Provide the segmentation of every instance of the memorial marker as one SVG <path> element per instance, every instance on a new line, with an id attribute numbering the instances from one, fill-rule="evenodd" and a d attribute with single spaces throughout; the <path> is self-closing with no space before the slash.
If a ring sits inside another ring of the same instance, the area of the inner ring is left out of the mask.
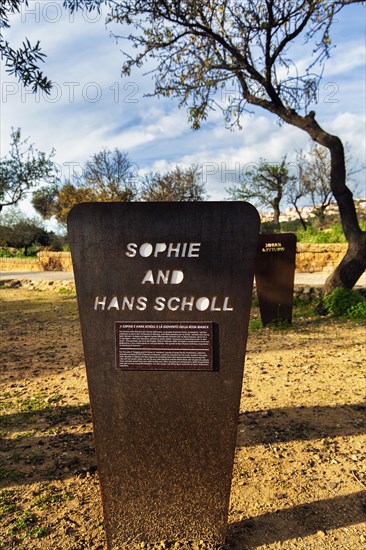
<path id="1" fill-rule="evenodd" d="M 98 469 L 101 485 L 108 549 L 113 550 L 129 540 L 152 542 L 182 539 L 221 542 L 225 539 L 232 470 L 235 448 L 247 330 L 251 301 L 259 222 L 258 212 L 247 203 L 207 203 L 88 203 L 79 205 L 71 211 L 68 222 L 88 379 Z"/>
<path id="2" fill-rule="evenodd" d="M 296 235 L 291 233 L 285 233 L 281 234 L 263 234 L 259 235 L 257 260 L 256 259 L 255 276 L 257 293 L 261 317 L 263 325 L 273 322 L 287 321 L 291 324 L 292 318 L 296 248 Z"/>

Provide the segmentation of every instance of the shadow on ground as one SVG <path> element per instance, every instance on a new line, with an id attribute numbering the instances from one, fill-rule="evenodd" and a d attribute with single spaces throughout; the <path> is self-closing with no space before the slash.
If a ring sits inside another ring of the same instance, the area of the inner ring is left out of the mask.
<path id="1" fill-rule="evenodd" d="M 258 444 L 267 444 L 297 440 L 307 440 L 341 436 L 349 436 L 366 433 L 365 415 L 366 411 L 366 404 L 361 403 L 352 405 L 336 406 L 323 406 L 282 408 L 241 413 L 239 419 L 239 429 L 237 441 L 237 446 L 250 446 Z"/>
<path id="2" fill-rule="evenodd" d="M 95 469 L 95 460 L 89 404 L 79 406 L 48 406 L 40 410 L 29 412 L 19 412 L 0 416 L 0 453 L 2 457 L 0 469 L 0 486 L 17 483 L 33 483 L 37 481 L 63 478 L 75 474 Z M 365 405 L 357 404 L 337 407 L 309 407 L 287 408 L 244 413 L 240 414 L 237 447 L 299 440 L 308 440 L 362 434 L 366 431 L 365 420 Z"/>
<path id="3" fill-rule="evenodd" d="M 359 491 L 354 493 L 333 498 L 309 503 L 264 514 L 233 524 L 229 526 L 228 542 L 229 548 L 237 550 L 245 550 L 288 540 L 302 538 L 319 533 L 319 548 L 323 547 L 321 540 L 327 531 L 360 523 L 366 521 L 366 491 Z"/>

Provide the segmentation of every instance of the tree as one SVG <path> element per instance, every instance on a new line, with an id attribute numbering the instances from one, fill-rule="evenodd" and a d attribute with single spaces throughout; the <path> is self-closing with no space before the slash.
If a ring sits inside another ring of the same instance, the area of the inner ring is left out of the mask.
<path id="1" fill-rule="evenodd" d="M 60 189 L 59 183 L 54 183 L 48 186 L 42 187 L 33 192 L 31 201 L 34 208 L 44 219 L 49 219 L 56 214 L 56 199 L 59 193 Z"/>
<path id="2" fill-rule="evenodd" d="M 300 176 L 303 187 L 306 191 L 306 195 L 310 198 L 314 214 L 319 221 L 321 228 L 324 224 L 325 212 L 331 203 L 333 195 L 330 185 L 330 172 L 331 168 L 330 163 L 330 159 L 328 150 L 314 143 L 311 147 L 308 156 L 301 151 L 297 154 L 297 159 L 300 169 Z"/>
<path id="3" fill-rule="evenodd" d="M 149 202 L 156 201 L 175 201 L 182 202 L 203 201 L 207 197 L 204 185 L 201 182 L 199 168 L 193 165 L 185 170 L 177 166 L 163 175 L 158 172 L 152 172 L 146 175 L 142 183 L 141 195 L 141 200 Z"/>
<path id="4" fill-rule="evenodd" d="M 5 61 L 5 69 L 7 73 L 16 76 L 22 82 L 25 87 L 31 86 L 33 91 L 36 92 L 41 89 L 47 93 L 51 90 L 52 84 L 39 68 L 39 64 L 44 61 L 45 55 L 41 52 L 39 40 L 35 45 L 31 45 L 28 39 L 24 40 L 21 48 L 13 49 L 1 34 L 0 37 L 0 51 L 1 59 Z M 28 0 L 2 0 L 0 7 L 0 29 L 10 29 L 9 19 L 9 15 L 20 13 L 22 5 L 28 7 Z"/>
<path id="5" fill-rule="evenodd" d="M 12 138 L 9 155 L 0 159 L 0 212 L 4 206 L 15 205 L 27 195 L 31 190 L 43 180 L 49 180 L 53 178 L 55 169 L 54 164 L 51 159 L 54 154 L 53 150 L 49 156 L 42 152 L 35 150 L 33 145 L 28 145 L 28 139 L 21 141 L 21 131 L 19 127 L 17 130 L 12 129 L 11 138 Z"/>
<path id="6" fill-rule="evenodd" d="M 302 197 L 308 197 L 313 207 L 313 212 L 319 223 L 320 227 L 323 227 L 325 220 L 325 212 L 332 202 L 333 196 L 331 185 L 331 157 L 327 149 L 313 142 L 308 152 L 298 151 L 296 159 L 299 169 L 299 182 L 297 188 L 299 196 L 302 192 Z M 363 166 L 359 168 L 352 163 L 352 159 L 349 153 L 349 147 L 347 143 L 345 146 L 345 159 L 348 167 L 347 174 L 347 180 L 350 181 L 353 175 L 365 169 Z"/>
<path id="7" fill-rule="evenodd" d="M 149 59 L 155 60 L 155 95 L 178 98 L 181 105 L 187 107 L 189 120 L 197 129 L 216 103 L 218 94 L 226 84 L 235 82 L 238 90 L 226 111 L 226 116 L 234 123 L 239 123 L 241 114 L 250 105 L 262 108 L 274 114 L 281 120 L 306 132 L 312 140 L 328 149 L 331 157 L 331 190 L 338 204 L 343 229 L 348 242 L 347 254 L 325 283 L 325 291 L 329 292 L 337 286 L 352 288 L 366 267 L 366 234 L 360 230 L 352 194 L 346 183 L 346 170 L 343 144 L 339 137 L 331 134 L 321 127 L 311 106 L 316 100 L 324 62 L 329 58 L 332 46 L 330 32 L 339 12 L 349 4 L 360 4 L 361 0 L 248 0 L 239 2 L 235 0 L 170 1 L 154 0 L 64 0 L 64 5 L 71 10 L 85 8 L 89 10 L 99 9 L 102 3 L 111 9 L 106 21 L 133 25 L 134 30 L 128 37 L 134 47 L 123 66 L 123 74 L 129 75 L 134 66 L 140 67 Z M 304 55 L 307 44 L 312 56 L 303 72 L 295 65 L 290 52 L 292 46 L 297 47 L 301 39 Z"/>
<path id="8" fill-rule="evenodd" d="M 308 190 L 305 185 L 302 176 L 302 167 L 300 163 L 298 166 L 299 168 L 297 177 L 294 178 L 293 183 L 288 189 L 286 195 L 288 200 L 292 205 L 296 211 L 302 226 L 304 230 L 307 230 L 308 225 L 305 219 L 303 218 L 302 211 L 299 205 L 299 201 L 307 196 Z"/>
<path id="9" fill-rule="evenodd" d="M 130 160 L 127 153 L 115 148 L 113 151 L 105 149 L 93 155 L 91 159 L 87 161 L 80 176 L 75 175 L 75 179 L 79 179 L 80 187 L 89 187 L 95 194 L 96 200 L 103 201 L 117 201 L 128 202 L 136 195 L 137 165 Z"/>
<path id="10" fill-rule="evenodd" d="M 7 243 L 7 246 L 12 246 L 18 248 L 24 248 L 24 255 L 28 255 L 28 249 L 34 244 L 38 244 L 44 246 L 49 243 L 49 235 L 42 225 L 40 225 L 35 219 L 26 219 L 19 222 L 12 227 Z"/>
<path id="11" fill-rule="evenodd" d="M 49 214 L 47 217 L 54 215 L 57 221 L 62 224 L 66 224 L 68 215 L 72 207 L 80 203 L 87 202 L 93 202 L 97 200 L 96 195 L 90 187 L 78 187 L 71 183 L 65 182 L 58 190 L 57 194 L 54 198 L 52 206 L 49 210 Z M 36 209 L 36 203 L 32 202 L 33 205 Z"/>
<path id="12" fill-rule="evenodd" d="M 86 162 L 80 174 L 74 173 L 70 181 L 66 181 L 62 184 L 54 184 L 40 189 L 33 193 L 32 203 L 37 212 L 47 219 L 54 215 L 59 223 L 65 224 L 70 210 L 73 206 L 79 203 L 96 201 L 105 202 L 115 201 L 120 202 L 128 202 L 134 200 L 137 196 L 136 178 L 137 170 L 136 165 L 128 159 L 128 154 L 116 148 L 112 151 L 105 149 L 93 155 L 90 160 Z"/>
<path id="13" fill-rule="evenodd" d="M 29 249 L 32 245 L 37 244 L 44 246 L 49 244 L 50 240 L 50 236 L 45 229 L 39 219 L 35 218 L 29 218 L 16 211 L 12 211 L 8 216 L 2 216 L 0 224 L 0 241 L 2 246 L 5 246 L 19 248 L 24 248 L 24 255 L 27 255 Z"/>
<path id="14" fill-rule="evenodd" d="M 233 200 L 250 200 L 259 207 L 271 207 L 273 210 L 273 222 L 276 229 L 280 229 L 280 204 L 282 199 L 288 188 L 294 184 L 295 176 L 290 176 L 285 156 L 280 163 L 270 163 L 261 158 L 259 164 L 256 168 L 247 170 L 244 181 L 240 184 L 229 189 L 228 192 Z"/>

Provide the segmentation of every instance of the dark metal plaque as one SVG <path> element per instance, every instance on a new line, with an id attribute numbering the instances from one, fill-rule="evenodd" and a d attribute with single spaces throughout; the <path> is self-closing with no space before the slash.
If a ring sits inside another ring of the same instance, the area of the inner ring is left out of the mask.
<path id="1" fill-rule="evenodd" d="M 116 364 L 119 369 L 127 370 L 213 370 L 212 335 L 212 322 L 202 323 L 180 322 L 174 323 L 146 322 L 132 323 L 116 322 Z"/>
<path id="2" fill-rule="evenodd" d="M 152 542 L 182 539 L 222 542 L 225 537 L 236 436 L 259 225 L 259 215 L 251 205 L 239 202 L 203 203 L 93 203 L 77 205 L 69 215 L 69 237 L 73 260 L 92 412 L 95 444 L 103 501 L 108 548 L 116 550 L 129 540 Z"/>
<path id="3" fill-rule="evenodd" d="M 282 234 L 263 234 L 259 236 L 257 257 L 255 269 L 255 278 L 261 318 L 263 325 L 273 322 L 286 321 L 291 323 L 292 317 L 296 247 L 296 235 L 291 233 L 284 233 Z"/>

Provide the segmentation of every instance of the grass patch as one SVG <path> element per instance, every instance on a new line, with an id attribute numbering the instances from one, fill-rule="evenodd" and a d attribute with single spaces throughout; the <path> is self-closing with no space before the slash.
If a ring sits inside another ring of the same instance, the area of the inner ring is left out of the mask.
<path id="1" fill-rule="evenodd" d="M 15 403 L 13 398 L 14 398 L 13 394 L 9 393 L 5 393 L 2 398 L 0 402 L 0 413 L 5 412 L 14 407 L 14 403 Z"/>
<path id="2" fill-rule="evenodd" d="M 48 534 L 48 530 L 45 526 L 38 524 L 38 519 L 34 513 L 30 511 L 25 511 L 17 504 L 18 495 L 14 489 L 4 489 L 0 491 L 0 519 L 6 522 L 9 527 L 7 531 L 8 535 L 15 536 L 21 539 L 24 539 L 28 537 L 38 539 Z M 66 500 L 66 493 L 62 493 L 59 499 L 45 499 L 44 505 L 38 508 L 44 507 L 51 502 L 61 502 L 62 500 Z M 51 486 L 46 486 L 38 491 L 40 492 L 44 489 L 48 491 L 50 488 L 55 489 Z M 3 546 L 0 541 L 0 547 L 4 547 Z"/>
<path id="3" fill-rule="evenodd" d="M 18 407 L 19 411 L 27 413 L 32 412 L 37 412 L 45 408 L 46 400 L 45 402 L 45 397 L 43 393 L 37 393 L 33 397 L 24 399 L 23 401 L 18 400 Z"/>
<path id="4" fill-rule="evenodd" d="M 292 328 L 292 324 L 289 320 L 279 318 L 281 319 L 276 319 L 267 324 L 268 328 L 269 328 L 273 330 L 284 331 L 288 330 Z"/>
<path id="5" fill-rule="evenodd" d="M 36 526 L 31 529 L 29 533 L 29 536 L 36 539 L 41 538 L 47 535 L 49 531 L 48 530 L 46 527 L 39 525 L 41 526 Z"/>
<path id="6" fill-rule="evenodd" d="M 13 525 L 9 528 L 8 533 L 12 535 L 19 532 L 24 530 L 27 529 L 35 524 L 36 520 L 36 519 L 35 515 L 29 512 L 23 512 L 19 517 L 14 520 Z M 27 536 L 27 534 L 24 535 Z"/>
<path id="7" fill-rule="evenodd" d="M 319 299 L 315 299 L 310 301 L 301 299 L 295 296 L 293 304 L 293 319 L 296 323 L 296 320 L 305 320 L 303 319 L 311 320 L 315 322 L 319 321 L 320 316 L 317 312 L 317 307 L 319 303 Z"/>
<path id="8" fill-rule="evenodd" d="M 71 295 L 75 295 L 75 291 L 69 288 L 61 287 L 58 292 L 61 295 L 69 296 Z"/>
<path id="9" fill-rule="evenodd" d="M 10 526 L 8 530 L 8 535 L 12 536 L 17 535 L 20 539 L 24 539 L 29 537 L 37 539 L 42 537 L 48 534 L 48 529 L 44 526 L 38 524 L 38 520 L 36 516 L 31 512 L 27 511 L 23 511 L 18 517 L 14 517 L 10 522 Z M 15 507 L 8 511 L 11 512 L 15 512 L 19 511 L 19 507 Z"/>
<path id="10" fill-rule="evenodd" d="M 331 312 L 323 308 L 318 308 L 322 303 L 318 297 L 311 300 L 294 297 L 292 316 L 292 324 L 283 319 L 274 320 L 263 327 L 260 317 L 259 311 L 255 308 L 252 312 L 252 317 L 249 321 L 249 333 L 265 328 L 269 330 L 286 332 L 291 330 L 299 332 L 304 331 L 308 331 L 320 325 L 327 325 L 336 320 L 339 325 L 351 323 L 355 325 L 363 324 L 366 317 L 366 299 L 357 291 L 350 291 L 342 292 L 346 289 L 338 289 L 335 292 L 335 298 L 331 294 Z M 348 297 L 351 295 L 352 300 Z M 324 309 L 324 314 L 321 310 Z"/>
<path id="11" fill-rule="evenodd" d="M 0 480 L 5 480 L 16 481 L 23 477 L 24 473 L 19 471 L 13 470 L 7 470 L 2 466 L 0 464 Z"/>
<path id="12" fill-rule="evenodd" d="M 71 496 L 68 492 L 63 491 L 51 484 L 47 484 L 42 486 L 38 489 L 33 492 L 36 497 L 32 503 L 31 502 L 31 507 L 41 509 L 43 509 L 49 505 L 49 504 L 58 503 L 71 500 Z"/>
<path id="13" fill-rule="evenodd" d="M 262 328 L 262 324 L 261 320 L 256 319 L 252 319 L 250 320 L 249 321 L 249 332 L 252 332 L 258 330 Z"/>
<path id="14" fill-rule="evenodd" d="M 13 513 L 19 510 L 19 507 L 16 502 L 16 494 L 14 490 L 10 489 L 5 489 L 0 491 L 0 518 L 2 518 L 8 514 Z"/>

